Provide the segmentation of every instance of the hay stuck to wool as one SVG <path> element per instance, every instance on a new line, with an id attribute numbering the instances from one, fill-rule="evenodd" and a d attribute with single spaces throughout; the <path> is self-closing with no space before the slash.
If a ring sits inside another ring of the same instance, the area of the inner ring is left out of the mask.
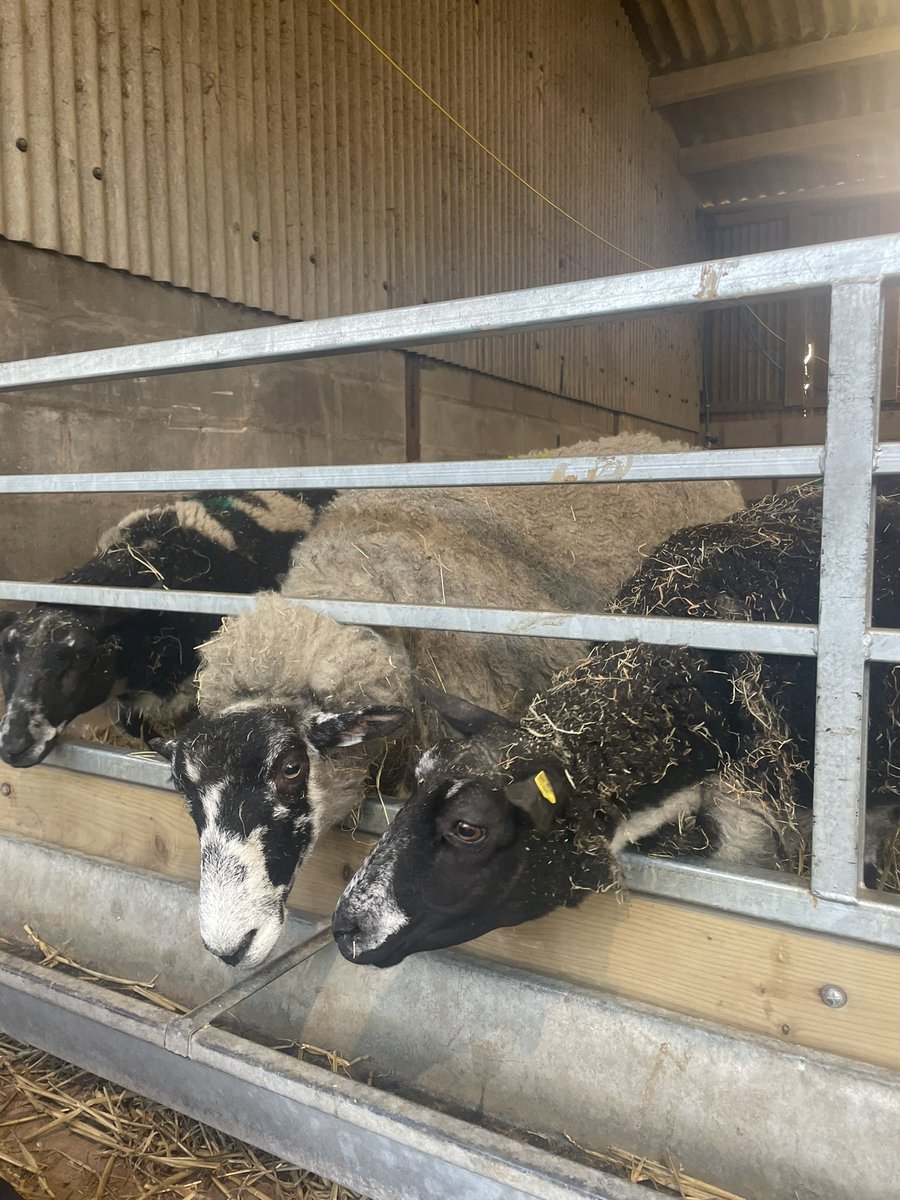
<path id="1" fill-rule="evenodd" d="M 804 817 L 812 798 L 810 755 L 815 678 L 814 661 L 646 645 L 600 643 L 587 658 L 562 671 L 530 707 L 504 766 L 557 759 L 577 785 L 570 826 L 578 849 L 589 856 L 616 825 L 633 812 L 634 795 L 665 780 L 668 787 L 696 781 L 706 773 L 719 775 L 723 795 L 760 815 L 774 834 L 779 867 L 801 874 L 808 870 L 810 824 Z M 818 612 L 818 577 L 821 531 L 821 489 L 816 483 L 801 485 L 765 499 L 720 523 L 681 530 L 653 552 L 620 592 L 610 611 L 640 615 L 815 623 Z M 900 799 L 900 683 L 895 669 L 873 667 L 873 720 L 870 741 L 870 792 L 878 803 Z M 898 627 L 896 579 L 900 558 L 897 506 L 883 498 L 878 501 L 873 623 Z M 704 852 L 703 831 L 679 828 L 677 838 L 643 848 L 653 854 Z M 883 845 L 880 887 L 900 886 L 900 835 Z"/>
<path id="2" fill-rule="evenodd" d="M 900 893 L 900 818 L 893 829 L 886 837 L 881 845 L 876 862 L 875 871 L 874 890 L 881 892 Z"/>

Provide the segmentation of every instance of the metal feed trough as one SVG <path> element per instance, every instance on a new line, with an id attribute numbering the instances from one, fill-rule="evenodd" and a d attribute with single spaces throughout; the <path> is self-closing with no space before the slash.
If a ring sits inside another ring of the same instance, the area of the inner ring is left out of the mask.
<path id="1" fill-rule="evenodd" d="M 217 960 L 197 954 L 191 887 L 12 838 L 0 838 L 0 933 L 39 919 L 48 935 L 65 940 L 77 923 L 80 949 L 122 973 L 156 953 L 163 988 L 196 1008 L 185 1019 L 0 953 L 0 1029 L 377 1197 L 636 1198 L 645 1190 L 418 1102 L 332 1076 L 214 1025 L 232 1009 L 274 1037 L 301 1026 L 325 1044 L 350 1046 L 364 1022 L 369 1042 L 404 1075 L 429 1078 L 429 1092 L 467 1112 L 479 1108 L 526 1128 L 540 1128 L 541 1111 L 569 1108 L 568 1127 L 588 1143 L 599 1128 L 621 1144 L 656 1126 L 708 1177 L 752 1196 L 876 1198 L 900 1172 L 900 1094 L 891 1073 L 785 1047 L 452 954 L 418 956 L 398 972 L 374 973 L 341 963 L 308 922 L 290 918 L 286 954 L 228 988 L 233 978 Z M 586 459 L 0 477 L 4 493 L 175 492 L 215 489 L 423 487 L 715 479 L 824 477 L 820 618 L 817 626 L 315 601 L 314 606 L 340 620 L 371 624 L 588 639 L 642 639 L 652 643 L 818 656 L 812 883 L 627 855 L 626 876 L 631 889 L 884 947 L 900 948 L 900 903 L 870 899 L 860 885 L 868 663 L 900 661 L 900 632 L 868 628 L 874 475 L 900 473 L 900 445 L 877 445 L 885 283 L 900 280 L 900 235 L 763 254 L 391 311 L 24 361 L 0 366 L 0 391 L 435 343 L 473 336 L 723 305 L 817 288 L 832 292 L 826 445 Z M 0 599 L 234 614 L 254 604 L 247 596 L 38 584 L 0 581 Z M 50 764 L 158 787 L 168 786 L 166 767 L 111 750 L 71 744 L 54 751 Z M 702 1063 L 691 1083 L 655 1071 L 656 1055 L 697 1054 Z M 89 915 L 79 915 L 78 897 L 89 894 Z"/>

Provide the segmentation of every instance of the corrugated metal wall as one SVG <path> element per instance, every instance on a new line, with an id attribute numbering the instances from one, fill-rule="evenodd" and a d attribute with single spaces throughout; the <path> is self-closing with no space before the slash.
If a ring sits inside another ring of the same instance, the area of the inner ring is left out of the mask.
<path id="1" fill-rule="evenodd" d="M 706 379 L 710 408 L 714 414 L 762 412 L 780 408 L 809 409 L 826 405 L 830 310 L 828 295 L 812 295 L 783 301 L 757 303 L 707 315 Z M 900 230 L 900 203 L 897 198 L 883 197 L 819 208 L 796 206 L 780 215 L 767 214 L 713 224 L 711 253 L 720 257 L 876 235 Z M 898 310 L 896 289 L 889 289 L 886 307 L 886 339 L 882 397 L 888 405 L 900 401 L 898 362 Z M 803 355 L 811 343 L 814 356 L 804 370 Z"/>
<path id="2" fill-rule="evenodd" d="M 497 167 L 426 102 L 323 0 L 0 0 L 0 235 L 285 315 L 306 319 L 618 272 L 635 265 L 566 222 Z M 700 257 L 693 214 L 696 196 L 676 172 L 674 136 L 646 104 L 646 67 L 619 4 L 575 0 L 346 0 L 351 15 L 459 119 L 532 182 L 583 221 L 656 266 Z M 684 427 L 696 429 L 699 352 L 694 321 L 677 319 L 594 330 L 474 342 L 439 355 L 487 372 Z"/>
<path id="3" fill-rule="evenodd" d="M 743 305 L 707 315 L 706 382 L 711 408 L 717 411 L 734 408 L 763 409 L 784 404 L 783 345 L 787 320 L 787 303 L 783 301 L 753 303 L 751 307 L 759 321 Z M 788 218 L 764 218 L 713 230 L 712 254 L 716 257 L 728 257 L 780 248 L 788 245 Z M 760 322 L 776 332 L 772 335 Z"/>

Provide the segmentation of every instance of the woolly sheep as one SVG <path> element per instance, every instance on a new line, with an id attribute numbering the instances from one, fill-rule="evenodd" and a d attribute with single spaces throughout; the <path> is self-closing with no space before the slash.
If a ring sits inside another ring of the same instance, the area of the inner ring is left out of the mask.
<path id="1" fill-rule="evenodd" d="M 301 861 L 322 832 L 361 802 L 366 777 L 375 771 L 382 786 L 402 786 L 404 766 L 431 737 L 430 710 L 416 702 L 417 679 L 466 689 L 483 703 L 518 716 L 527 698 L 573 655 L 571 642 L 413 630 L 381 632 L 336 623 L 303 607 L 290 608 L 274 596 L 259 599 L 255 611 L 226 622 L 221 634 L 204 647 L 200 683 L 200 716 L 178 739 L 159 748 L 172 760 L 175 784 L 186 797 L 201 839 L 200 927 L 206 946 L 226 962 L 256 964 L 270 952 L 282 928 L 284 899 Z M 683 524 L 724 517 L 742 505 L 739 490 L 726 482 L 613 485 L 349 492 L 338 496 L 297 551 L 283 590 L 285 596 L 553 610 L 594 610 L 611 600 L 619 583 L 639 564 L 643 550 Z M 557 450 L 557 455 L 659 452 L 670 447 L 648 434 L 636 434 Z M 403 742 L 387 752 L 383 739 L 401 729 L 404 709 L 414 709 L 417 717 Z"/>
<path id="2" fill-rule="evenodd" d="M 626 644 L 601 644 L 585 659 L 561 672 L 517 724 L 454 697 L 433 692 L 431 697 L 466 741 L 441 743 L 425 754 L 418 767 L 419 788 L 346 888 L 332 923 L 341 952 L 357 963 L 391 966 L 414 952 L 459 944 L 503 925 L 517 925 L 618 883 L 617 855 L 628 845 L 667 855 L 697 853 L 728 861 L 799 869 L 809 831 L 815 676 L 814 660 Z M 819 490 L 809 486 L 760 503 L 724 522 L 677 533 L 645 561 L 612 607 L 630 613 L 814 622 L 817 615 L 821 503 Z M 897 822 L 897 765 L 892 747 L 900 714 L 900 677 L 896 668 L 874 664 L 869 759 L 870 835 L 866 858 L 874 866 L 885 824 Z M 873 624 L 900 625 L 897 582 L 900 565 L 900 503 L 878 501 Z"/>
<path id="3" fill-rule="evenodd" d="M 220 619 L 212 616 L 38 604 L 23 614 L 4 613 L 6 628 L 0 639 L 0 675 L 7 706 L 0 729 L 0 757 L 12 766 L 28 767 L 43 760 L 69 721 L 116 696 L 124 729 L 139 736 L 148 727 L 160 732 L 184 722 L 195 710 L 196 646 L 212 634 Z M 310 529 L 317 509 L 335 493 L 248 492 L 238 496 L 211 494 L 129 514 L 100 538 L 97 554 L 56 581 L 68 584 L 248 592 L 275 586 L 289 567 L 291 547 Z"/>

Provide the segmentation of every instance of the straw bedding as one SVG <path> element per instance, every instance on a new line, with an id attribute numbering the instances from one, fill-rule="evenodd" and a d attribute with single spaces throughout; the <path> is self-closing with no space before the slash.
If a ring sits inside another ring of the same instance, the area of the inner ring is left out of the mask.
<path id="1" fill-rule="evenodd" d="M 358 1194 L 290 1165 L 164 1107 L 34 1049 L 0 1037 L 0 1177 L 8 1177 L 25 1200 L 129 1200 L 157 1195 L 162 1200 L 221 1200 L 222 1196 L 262 1200 L 355 1200 Z"/>

